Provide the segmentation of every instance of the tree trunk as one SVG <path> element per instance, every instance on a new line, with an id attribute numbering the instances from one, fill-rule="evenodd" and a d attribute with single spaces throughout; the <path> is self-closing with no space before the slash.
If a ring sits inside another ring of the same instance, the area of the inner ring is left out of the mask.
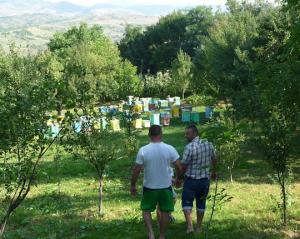
<path id="1" fill-rule="evenodd" d="M 8 219 L 9 219 L 10 214 L 8 211 L 2 220 L 0 224 L 0 239 L 3 238 L 4 233 Z"/>
<path id="2" fill-rule="evenodd" d="M 99 191 L 98 206 L 98 212 L 99 216 L 103 214 L 103 176 L 101 176 L 103 175 L 99 176 Z"/>
<path id="3" fill-rule="evenodd" d="M 233 172 L 232 171 L 235 165 L 235 160 L 233 160 L 231 166 L 229 168 L 230 178 L 232 184 L 233 182 Z"/>
<path id="4" fill-rule="evenodd" d="M 233 183 L 233 178 L 232 169 L 233 168 L 229 167 L 230 179 L 231 183 Z"/>
<path id="5" fill-rule="evenodd" d="M 183 90 L 182 93 L 182 98 L 184 101 L 185 97 L 185 90 Z"/>
<path id="6" fill-rule="evenodd" d="M 211 213 L 206 227 L 205 234 L 205 239 L 208 239 L 209 237 L 209 232 L 210 228 L 213 218 L 216 208 L 217 201 L 218 187 L 218 178 L 216 178 L 215 188 L 213 198 Z"/>
<path id="7" fill-rule="evenodd" d="M 286 225 L 287 221 L 287 206 L 286 208 L 287 201 L 286 188 L 285 181 L 285 177 L 283 172 L 282 178 L 283 177 L 281 189 L 282 189 L 283 206 L 282 204 L 283 208 L 282 208 L 283 210 L 283 224 Z"/>
<path id="8" fill-rule="evenodd" d="M 61 177 L 57 174 L 59 174 L 59 164 L 60 156 L 60 152 L 58 148 L 58 146 L 56 146 L 56 155 L 54 157 L 55 166 L 55 170 L 57 185 L 58 193 L 60 196 L 61 192 Z"/>

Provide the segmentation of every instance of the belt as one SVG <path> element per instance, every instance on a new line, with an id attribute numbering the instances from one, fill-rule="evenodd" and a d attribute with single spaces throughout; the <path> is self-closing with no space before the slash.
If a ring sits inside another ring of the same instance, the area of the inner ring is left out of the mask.
<path id="1" fill-rule="evenodd" d="M 208 177 L 197 179 L 187 176 L 185 176 L 185 179 L 194 180 L 208 180 Z"/>

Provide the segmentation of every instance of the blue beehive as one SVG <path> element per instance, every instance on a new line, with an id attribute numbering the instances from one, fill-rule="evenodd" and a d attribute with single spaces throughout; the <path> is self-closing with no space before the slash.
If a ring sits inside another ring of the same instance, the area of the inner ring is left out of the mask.
<path id="1" fill-rule="evenodd" d="M 76 133 L 80 133 L 82 128 L 82 122 L 78 121 L 77 120 L 74 124 L 74 130 Z"/>
<path id="2" fill-rule="evenodd" d="M 213 115 L 213 108 L 211 107 L 205 107 L 205 116 L 207 119 L 211 119 Z"/>
<path id="3" fill-rule="evenodd" d="M 182 122 L 190 122 L 191 120 L 191 112 L 186 110 L 182 110 L 182 120 L 181 118 Z"/>
<path id="4" fill-rule="evenodd" d="M 51 125 L 51 130 L 52 136 L 53 138 L 57 136 L 59 133 L 60 129 L 58 125 L 54 123 L 54 124 Z"/>

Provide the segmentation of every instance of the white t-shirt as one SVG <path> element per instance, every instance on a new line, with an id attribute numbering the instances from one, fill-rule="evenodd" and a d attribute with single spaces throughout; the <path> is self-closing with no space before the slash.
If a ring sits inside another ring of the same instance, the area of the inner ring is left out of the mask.
<path id="1" fill-rule="evenodd" d="M 180 156 L 174 147 L 170 145 L 161 142 L 159 143 L 150 143 L 140 149 L 137 156 L 136 163 L 144 166 L 144 187 L 152 189 L 158 189 L 167 188 L 172 185 L 172 177 L 170 172 L 170 168 L 171 164 L 178 160 Z"/>

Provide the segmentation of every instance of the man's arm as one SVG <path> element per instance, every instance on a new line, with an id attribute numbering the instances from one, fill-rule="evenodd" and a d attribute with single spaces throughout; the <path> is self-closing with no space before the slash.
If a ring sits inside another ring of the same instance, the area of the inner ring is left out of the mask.
<path id="1" fill-rule="evenodd" d="M 134 196 L 135 196 L 137 192 L 136 187 L 136 183 L 142 170 L 143 166 L 139 164 L 135 164 L 134 168 L 133 166 L 131 181 L 131 195 Z"/>
<path id="2" fill-rule="evenodd" d="M 181 173 L 181 177 L 182 179 L 187 170 L 187 168 L 191 161 L 192 157 L 191 155 L 192 155 L 191 149 L 188 147 L 186 147 L 184 151 L 181 163 L 181 165 L 182 171 L 181 169 L 182 175 Z"/>
<path id="3" fill-rule="evenodd" d="M 183 172 L 182 171 L 182 165 L 179 159 L 174 162 L 176 173 L 176 177 L 178 178 L 179 176 L 180 178 Z"/>
<path id="4" fill-rule="evenodd" d="M 175 185 L 177 188 L 181 187 L 182 180 L 181 180 L 184 174 L 184 173 L 183 169 L 184 165 L 183 166 L 181 162 L 179 159 L 175 161 L 174 164 L 175 165 L 176 173 Z"/>

